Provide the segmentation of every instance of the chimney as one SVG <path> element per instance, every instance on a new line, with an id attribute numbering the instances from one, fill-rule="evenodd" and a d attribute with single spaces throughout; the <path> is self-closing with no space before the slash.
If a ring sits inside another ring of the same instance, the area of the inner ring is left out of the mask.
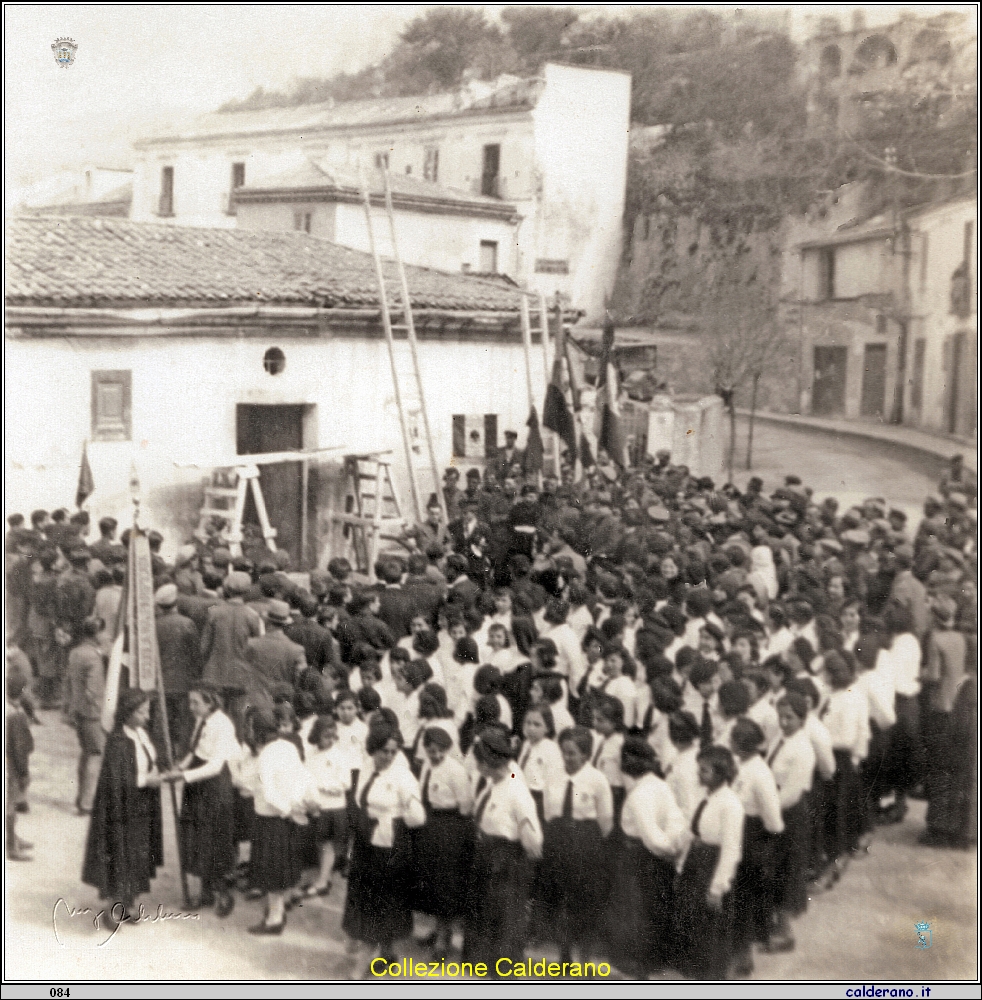
<path id="1" fill-rule="evenodd" d="M 865 12 L 861 9 L 853 9 L 851 16 L 852 32 L 862 32 L 866 27 Z"/>

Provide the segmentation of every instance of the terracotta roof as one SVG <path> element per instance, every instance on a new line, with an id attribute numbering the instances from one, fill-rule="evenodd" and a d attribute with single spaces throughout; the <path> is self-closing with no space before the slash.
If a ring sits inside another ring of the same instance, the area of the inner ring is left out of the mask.
<path id="1" fill-rule="evenodd" d="M 158 143 L 202 138 L 207 136 L 246 135 L 283 132 L 362 128 L 453 117 L 471 114 L 515 111 L 533 107 L 541 91 L 541 82 L 533 79 L 507 83 L 495 92 L 479 96 L 460 91 L 402 97 L 386 97 L 241 111 L 207 113 L 191 121 L 161 127 L 158 132 L 136 142 L 137 148 Z"/>
<path id="2" fill-rule="evenodd" d="M 309 159 L 302 167 L 235 189 L 235 200 L 240 203 L 311 200 L 362 202 L 361 181 L 356 173 L 321 165 Z M 498 199 L 444 186 L 404 174 L 390 173 L 389 180 L 394 207 L 438 212 L 442 210 L 456 214 L 469 214 L 514 219 L 518 213 L 514 205 Z M 372 170 L 366 176 L 372 203 L 384 204 L 384 180 L 381 170 Z"/>
<path id="3" fill-rule="evenodd" d="M 378 294 L 373 260 L 368 254 L 300 233 L 281 233 L 140 223 L 122 219 L 44 216 L 11 218 L 6 224 L 7 306 L 113 307 L 216 306 L 279 304 L 340 308 L 378 308 Z M 520 293 L 507 283 L 407 265 L 406 271 L 414 309 L 461 311 L 517 312 Z M 398 284 L 394 265 L 385 265 L 390 309 L 398 303 Z"/>

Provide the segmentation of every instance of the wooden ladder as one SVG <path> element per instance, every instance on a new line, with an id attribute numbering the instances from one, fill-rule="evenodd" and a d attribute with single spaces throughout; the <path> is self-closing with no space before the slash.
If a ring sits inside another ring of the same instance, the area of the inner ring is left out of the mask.
<path id="1" fill-rule="evenodd" d="M 346 455 L 344 459 L 344 473 L 347 484 L 346 512 L 333 514 L 334 521 L 344 526 L 354 552 L 357 572 L 367 575 L 372 583 L 375 579 L 374 569 L 384 539 L 397 539 L 406 526 L 392 481 L 390 460 L 376 454 Z"/>
<path id="2" fill-rule="evenodd" d="M 204 490 L 205 499 L 199 515 L 199 524 L 194 534 L 200 541 L 207 541 L 212 520 L 219 519 L 227 525 L 219 533 L 221 538 L 225 540 L 233 556 L 242 555 L 243 525 L 247 495 L 251 489 L 263 536 L 267 547 L 272 551 L 276 551 L 276 530 L 270 523 L 259 479 L 259 469 L 256 464 L 214 469 L 212 473 L 211 482 Z M 229 484 L 234 478 L 234 485 Z"/>
<path id="3" fill-rule="evenodd" d="M 390 312 L 382 262 L 375 242 L 369 186 L 362 171 L 361 180 L 369 245 L 374 260 L 378 285 L 382 325 L 388 349 L 396 404 L 398 410 L 414 514 L 417 522 L 423 522 L 428 498 L 427 491 L 434 493 L 440 506 L 443 523 L 447 524 L 447 513 L 439 468 L 437 464 L 421 375 L 410 294 L 404 266 L 399 252 L 388 170 L 383 170 L 385 206 L 394 258 L 399 281 L 402 323 L 394 324 Z M 409 365 L 400 364 L 401 351 L 397 351 L 393 334 L 394 330 L 405 331 L 409 349 Z M 418 412 L 423 427 L 415 428 L 409 418 Z M 421 430 L 422 441 L 417 439 L 417 430 Z"/>

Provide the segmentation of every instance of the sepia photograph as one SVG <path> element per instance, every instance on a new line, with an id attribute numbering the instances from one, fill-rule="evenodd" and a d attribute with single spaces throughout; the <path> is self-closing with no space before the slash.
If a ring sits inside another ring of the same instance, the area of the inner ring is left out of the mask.
<path id="1" fill-rule="evenodd" d="M 96 997 L 125 982 L 166 997 L 166 984 L 206 983 L 221 996 L 309 995 L 316 984 L 404 988 L 665 988 L 671 996 L 978 997 L 978 4 L 39 5 L 4 4 L 4 428 L 6 736 L 3 984 L 11 996 Z"/>

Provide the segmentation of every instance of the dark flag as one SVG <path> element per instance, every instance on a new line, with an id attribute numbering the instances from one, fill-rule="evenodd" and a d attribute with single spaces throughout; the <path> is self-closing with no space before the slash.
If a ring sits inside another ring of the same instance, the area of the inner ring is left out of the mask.
<path id="1" fill-rule="evenodd" d="M 618 398 L 619 387 L 617 373 L 612 358 L 612 354 L 615 334 L 613 320 L 608 316 L 605 321 L 603 330 L 602 349 L 597 387 L 597 399 L 596 410 L 599 427 L 597 431 L 598 445 L 604 449 L 612 460 L 622 468 L 626 467 L 625 443 L 620 421 Z"/>
<path id="2" fill-rule="evenodd" d="M 94 482 L 91 470 L 87 456 L 87 443 L 83 441 L 83 449 L 75 501 L 78 508 L 82 507 L 86 500 L 94 491 Z"/>
<path id="3" fill-rule="evenodd" d="M 581 434 L 580 439 L 580 450 L 579 454 L 581 463 L 583 469 L 590 469 L 595 463 L 591 450 L 589 442 L 585 434 Z"/>
<path id="4" fill-rule="evenodd" d="M 547 389 L 543 415 L 543 426 L 558 434 L 566 445 L 570 462 L 575 463 L 577 454 L 575 422 L 566 400 L 563 389 L 562 368 L 565 352 L 564 333 L 562 317 L 560 313 L 556 332 L 555 353 L 551 380 Z"/>
<path id="5" fill-rule="evenodd" d="M 526 478 L 534 477 L 543 470 L 543 444 L 539 428 L 539 422 L 537 412 L 533 405 L 526 423 L 528 430 L 526 446 L 523 461 L 523 473 Z"/>

